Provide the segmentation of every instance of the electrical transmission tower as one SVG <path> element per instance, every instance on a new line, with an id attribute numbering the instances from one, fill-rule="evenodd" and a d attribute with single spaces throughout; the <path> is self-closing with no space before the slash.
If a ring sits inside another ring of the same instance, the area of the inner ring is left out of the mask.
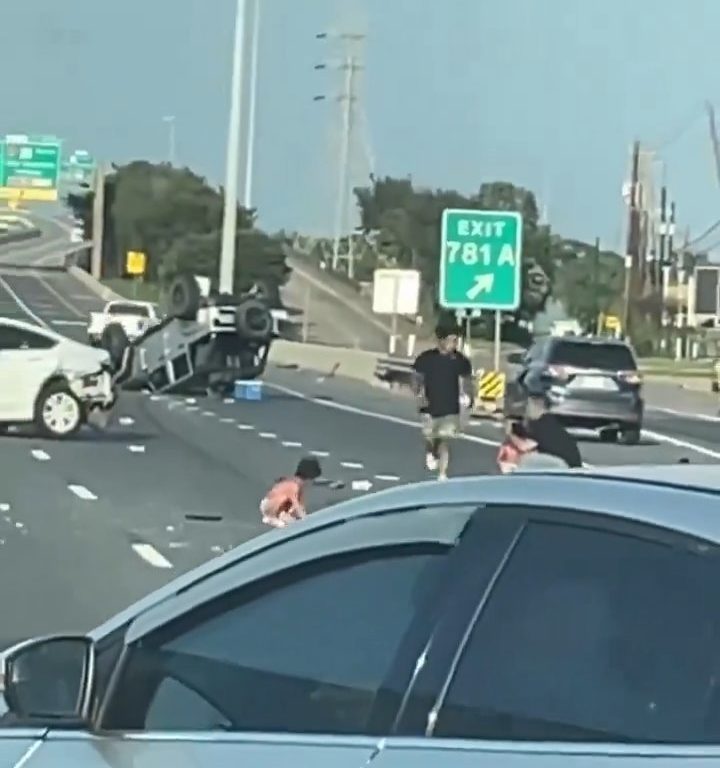
<path id="1" fill-rule="evenodd" d="M 342 129 L 337 168 L 338 172 L 333 240 L 332 269 L 337 270 L 341 258 L 347 260 L 347 271 L 350 278 L 354 278 L 354 257 L 349 222 L 349 208 L 351 193 L 351 149 L 354 145 L 355 135 L 357 127 L 358 74 L 363 68 L 358 44 L 364 40 L 365 35 L 354 32 L 335 33 L 325 32 L 315 35 L 318 40 L 331 40 L 341 43 L 342 54 L 339 60 L 331 60 L 314 65 L 316 70 L 334 70 L 343 73 L 343 86 L 339 94 L 332 95 L 322 94 L 314 97 L 315 101 L 334 101 L 339 104 L 342 112 Z M 345 254 L 341 254 L 341 244 L 345 233 L 348 237 L 348 246 Z"/>

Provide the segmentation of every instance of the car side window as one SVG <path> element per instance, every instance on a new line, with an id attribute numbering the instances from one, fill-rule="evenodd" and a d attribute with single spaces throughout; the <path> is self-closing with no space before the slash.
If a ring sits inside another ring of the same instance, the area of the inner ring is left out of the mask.
<path id="1" fill-rule="evenodd" d="M 334 557 L 293 569 L 237 591 L 159 631 L 129 649 L 128 656 L 101 727 L 106 730 L 214 730 L 344 734 L 363 734 L 382 727 L 377 708 L 387 707 L 389 720 L 403 693 L 387 691 L 383 686 L 400 661 L 411 670 L 426 638 L 420 631 L 416 646 L 407 641 L 413 627 L 424 618 L 434 584 L 449 547 L 424 545 L 389 548 Z"/>
<path id="2" fill-rule="evenodd" d="M 433 736 L 489 740 L 583 742 L 720 743 L 720 558 L 717 546 L 679 537 L 659 536 L 659 530 L 643 528 L 641 534 L 576 525 L 534 522 L 527 526 L 471 632 L 439 713 Z"/>
<path id="3" fill-rule="evenodd" d="M 57 343 L 54 340 L 46 336 L 10 326 L 0 326 L 0 350 L 50 349 Z"/>

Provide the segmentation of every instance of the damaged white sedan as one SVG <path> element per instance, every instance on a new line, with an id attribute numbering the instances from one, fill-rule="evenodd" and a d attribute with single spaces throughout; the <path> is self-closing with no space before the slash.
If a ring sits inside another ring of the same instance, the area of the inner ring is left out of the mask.
<path id="1" fill-rule="evenodd" d="M 105 425 L 116 399 L 116 390 L 112 376 L 110 358 L 107 352 L 69 339 L 49 329 L 14 319 L 0 318 L 0 427 L 33 423 L 47 437 L 64 438 L 75 434 L 87 421 L 101 426 Z"/>

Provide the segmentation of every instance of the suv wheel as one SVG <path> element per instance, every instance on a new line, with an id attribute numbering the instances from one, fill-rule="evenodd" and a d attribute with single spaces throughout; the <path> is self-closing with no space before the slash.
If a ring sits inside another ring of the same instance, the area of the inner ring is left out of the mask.
<path id="1" fill-rule="evenodd" d="M 606 443 L 613 443 L 617 442 L 619 435 L 619 431 L 615 428 L 602 428 L 599 434 L 601 442 Z"/>
<path id="2" fill-rule="evenodd" d="M 624 445 L 636 445 L 640 442 L 641 436 L 641 429 L 637 427 L 632 427 L 621 430 L 621 440 Z"/>

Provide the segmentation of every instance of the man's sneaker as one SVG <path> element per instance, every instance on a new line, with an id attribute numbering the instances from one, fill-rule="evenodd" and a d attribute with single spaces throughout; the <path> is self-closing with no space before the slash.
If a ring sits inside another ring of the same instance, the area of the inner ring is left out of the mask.
<path id="1" fill-rule="evenodd" d="M 426 455 L 426 466 L 429 471 L 435 471 L 438 466 L 438 461 L 436 457 L 432 453 L 428 452 Z"/>
<path id="2" fill-rule="evenodd" d="M 447 481 L 448 479 L 448 478 L 447 474 L 439 474 L 437 479 L 439 480 L 437 481 Z"/>

